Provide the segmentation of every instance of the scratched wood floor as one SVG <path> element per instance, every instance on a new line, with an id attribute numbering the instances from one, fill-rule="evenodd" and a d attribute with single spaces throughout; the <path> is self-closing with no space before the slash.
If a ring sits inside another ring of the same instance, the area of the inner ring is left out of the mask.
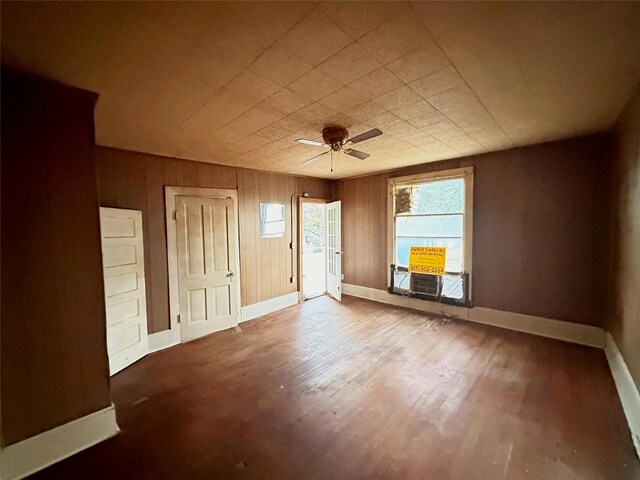
<path id="1" fill-rule="evenodd" d="M 634 453 L 629 432 L 604 356 L 600 350 L 465 322 L 446 322 L 413 312 L 346 296 L 342 304 L 321 297 L 241 325 L 242 333 L 227 331 L 151 355 L 112 378 L 112 390 L 122 434 L 39 473 L 33 478 L 184 479 L 519 479 L 640 479 L 640 465 Z"/>

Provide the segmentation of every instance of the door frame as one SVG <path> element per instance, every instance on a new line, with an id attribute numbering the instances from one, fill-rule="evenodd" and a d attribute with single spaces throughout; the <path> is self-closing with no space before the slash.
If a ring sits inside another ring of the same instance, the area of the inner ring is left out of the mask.
<path id="1" fill-rule="evenodd" d="M 168 266 L 170 329 L 168 335 L 175 344 L 183 341 L 178 320 L 180 312 L 178 258 L 176 206 L 176 197 L 181 196 L 227 199 L 233 199 L 232 220 L 236 224 L 237 239 L 236 259 L 230 259 L 235 268 L 237 302 L 236 309 L 239 322 L 241 318 L 241 303 L 240 250 L 238 206 L 238 194 L 236 189 L 226 189 L 191 187 L 165 186 L 165 213 L 167 233 L 167 258 Z"/>
<path id="2" fill-rule="evenodd" d="M 304 301 L 303 286 L 303 273 L 302 250 L 302 234 L 303 224 L 302 207 L 303 203 L 317 203 L 326 205 L 329 201 L 325 199 L 305 197 L 299 197 L 298 202 L 297 214 L 298 218 L 297 227 L 297 273 L 299 281 L 298 283 L 299 295 L 299 302 Z M 325 225 L 326 223 L 326 210 L 325 212 Z M 325 246 L 325 258 L 326 256 L 326 244 Z M 326 280 L 325 282 L 325 294 L 326 292 Z M 325 262 L 326 264 L 326 257 Z"/>

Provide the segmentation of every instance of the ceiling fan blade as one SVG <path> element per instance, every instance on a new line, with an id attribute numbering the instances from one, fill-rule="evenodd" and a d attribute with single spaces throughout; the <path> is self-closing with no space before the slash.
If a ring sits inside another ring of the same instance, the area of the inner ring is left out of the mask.
<path id="1" fill-rule="evenodd" d="M 319 147 L 323 147 L 327 146 L 327 145 L 321 142 L 305 139 L 296 139 L 295 141 L 302 144 Z"/>
<path id="2" fill-rule="evenodd" d="M 315 156 L 310 159 L 306 161 L 301 165 L 305 166 L 308 165 L 315 161 L 320 157 L 330 152 L 331 151 L 327 151 Z"/>
<path id="3" fill-rule="evenodd" d="M 367 153 L 360 151 L 352 149 L 346 149 L 342 151 L 348 155 L 355 157 L 361 160 L 363 160 L 371 156 Z"/>
<path id="4" fill-rule="evenodd" d="M 382 131 L 376 128 L 371 130 L 351 138 L 347 142 L 347 143 L 352 144 L 357 143 L 382 135 Z"/>

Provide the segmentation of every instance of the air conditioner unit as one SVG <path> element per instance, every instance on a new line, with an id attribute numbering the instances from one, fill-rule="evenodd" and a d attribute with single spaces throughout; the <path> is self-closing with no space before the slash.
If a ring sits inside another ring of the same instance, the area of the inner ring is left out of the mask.
<path id="1" fill-rule="evenodd" d="M 469 274 L 465 272 L 457 273 L 446 273 L 440 276 L 436 275 L 416 273 L 410 273 L 406 267 L 390 264 L 390 284 L 387 290 L 391 293 L 450 304 L 471 307 L 473 306 L 469 299 Z"/>
<path id="2" fill-rule="evenodd" d="M 411 273 L 410 284 L 410 290 L 412 293 L 416 293 L 436 298 L 440 297 L 441 289 L 441 277 L 437 275 L 415 273 Z"/>

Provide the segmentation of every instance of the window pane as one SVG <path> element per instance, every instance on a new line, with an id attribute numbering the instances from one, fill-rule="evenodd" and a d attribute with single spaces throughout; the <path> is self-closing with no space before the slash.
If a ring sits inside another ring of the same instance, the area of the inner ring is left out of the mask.
<path id="1" fill-rule="evenodd" d="M 461 276 L 451 275 L 444 275 L 443 279 L 442 296 L 455 299 L 462 299 L 464 296 L 463 281 Z"/>
<path id="2" fill-rule="evenodd" d="M 462 272 L 462 251 L 463 215 L 449 215 L 445 216 L 413 217 L 396 217 L 396 260 L 398 265 L 408 266 L 410 246 L 434 246 L 447 248 L 446 254 L 445 271 L 450 272 Z"/>
<path id="3" fill-rule="evenodd" d="M 261 237 L 265 238 L 276 237 L 283 237 L 285 232 L 285 204 L 276 204 L 260 203 L 260 219 Z"/>
<path id="4" fill-rule="evenodd" d="M 462 272 L 462 238 L 447 238 L 415 237 L 398 237 L 396 243 L 396 257 L 397 265 L 401 266 L 408 267 L 409 255 L 410 246 L 427 246 L 446 247 L 445 271 L 450 272 Z"/>
<path id="5" fill-rule="evenodd" d="M 407 236 L 430 237 L 462 237 L 463 229 L 463 215 L 457 215 L 436 216 L 418 217 L 396 217 L 396 234 L 398 237 Z"/>
<path id="6" fill-rule="evenodd" d="M 413 186 L 413 197 L 411 212 L 413 214 L 464 213 L 464 178 L 456 178 L 452 179 L 433 181 L 418 185 Z"/>

